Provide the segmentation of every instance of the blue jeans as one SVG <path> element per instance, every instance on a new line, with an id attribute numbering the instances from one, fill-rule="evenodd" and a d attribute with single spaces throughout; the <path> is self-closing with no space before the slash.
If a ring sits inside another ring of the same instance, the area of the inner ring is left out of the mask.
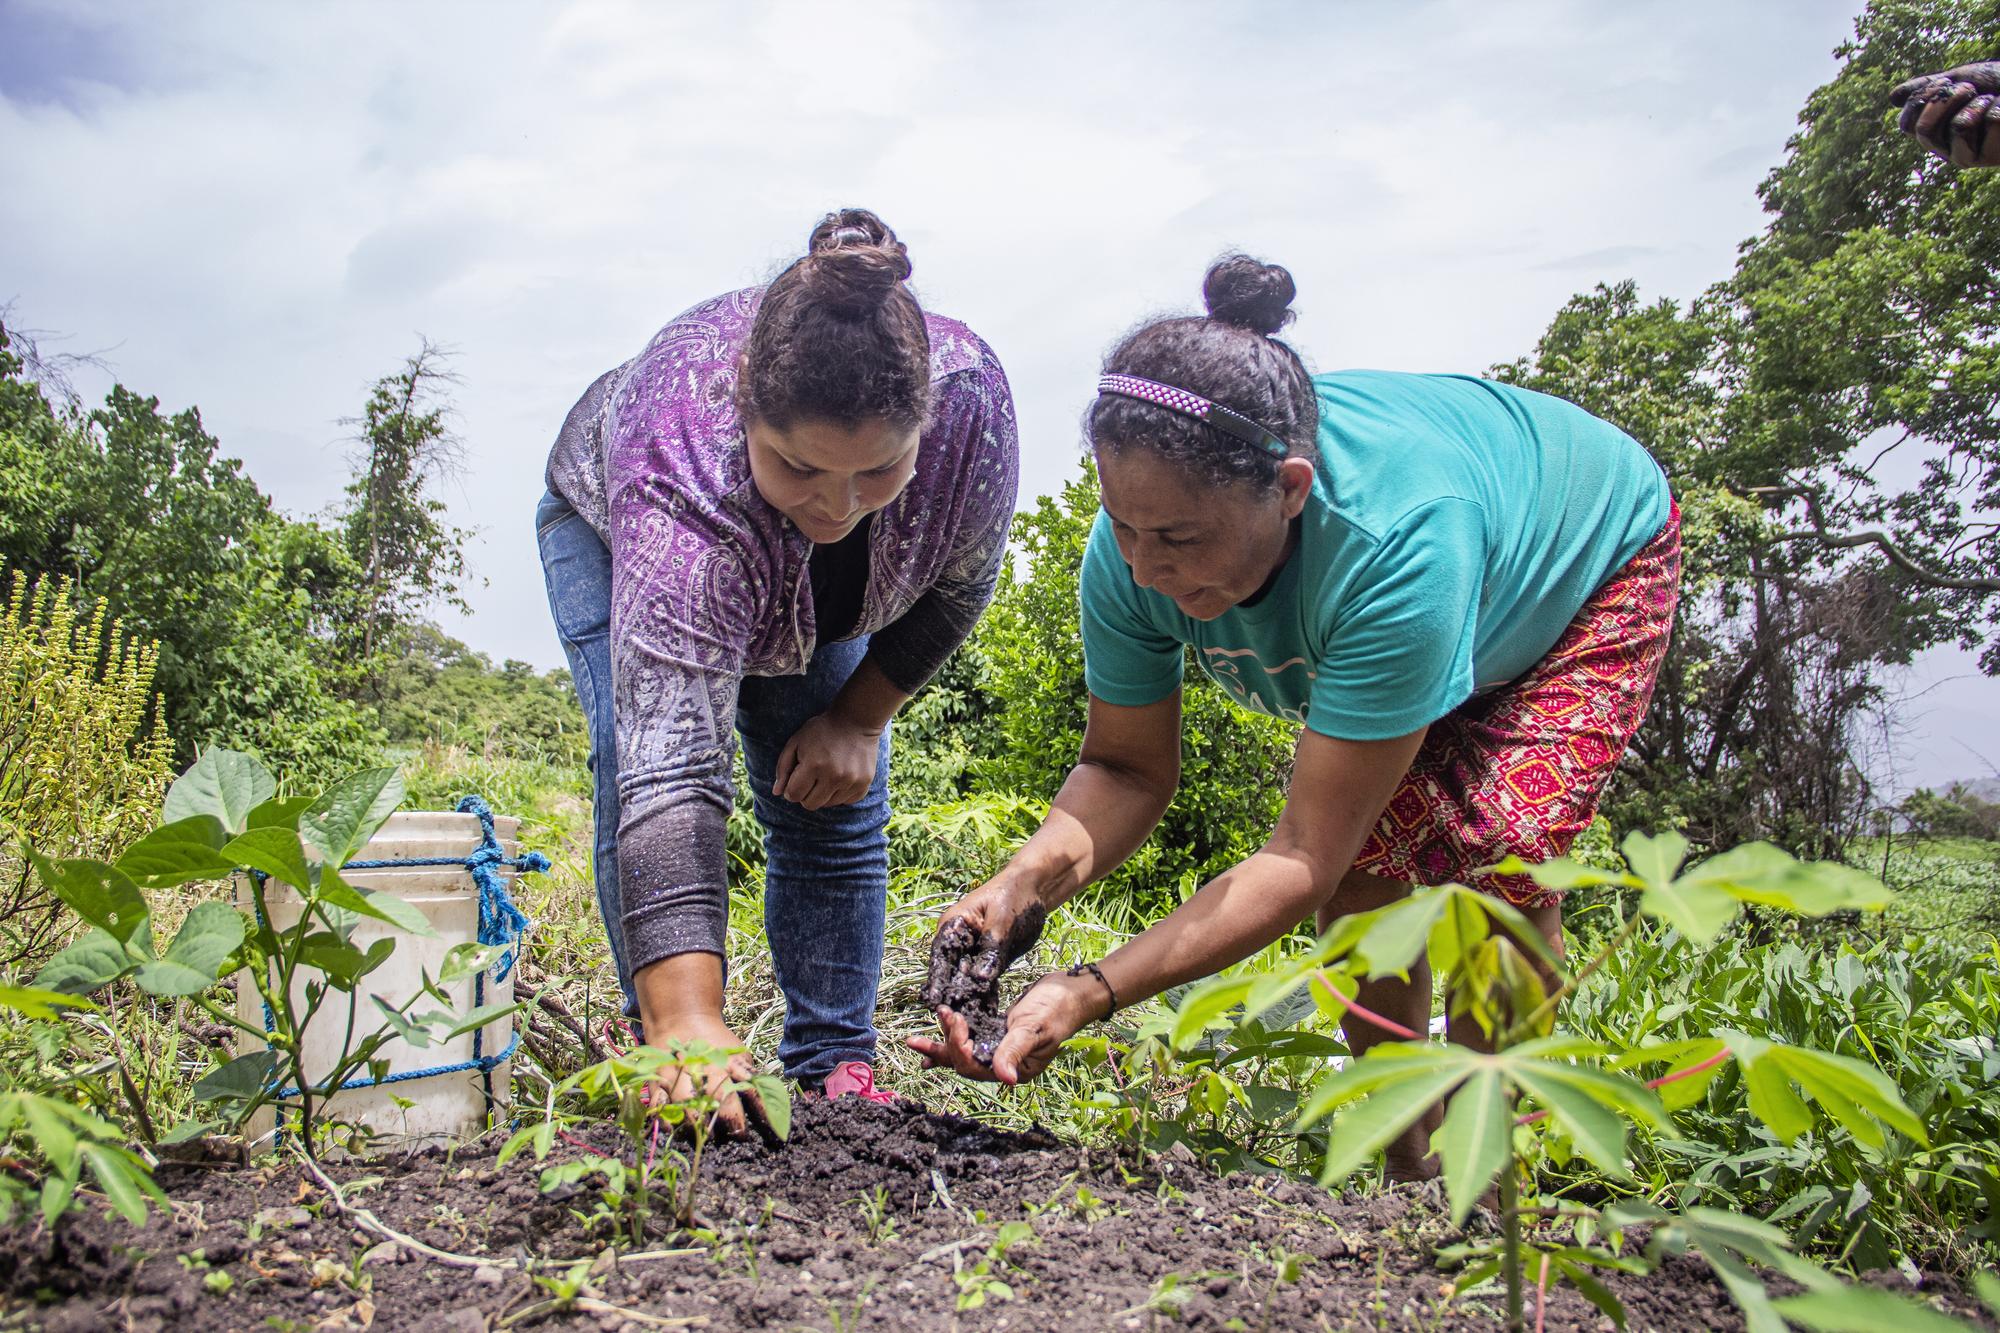
<path id="1" fill-rule="evenodd" d="M 845 1059 L 873 1062 L 877 1041 L 873 1017 L 884 949 L 887 872 L 889 737 L 885 728 L 872 786 L 860 802 L 814 811 L 770 795 L 779 753 L 799 727 L 825 710 L 866 654 L 867 638 L 819 645 L 802 676 L 744 677 L 735 718 L 767 855 L 764 889 L 765 927 L 787 1013 L 778 1055 L 787 1076 L 814 1083 Z M 620 822 L 610 640 L 611 556 L 596 532 L 563 498 L 549 492 L 539 504 L 535 520 L 550 604 L 589 730 L 594 802 L 594 874 L 597 897 L 630 1019 L 639 1015 L 624 939 L 617 841 Z"/>

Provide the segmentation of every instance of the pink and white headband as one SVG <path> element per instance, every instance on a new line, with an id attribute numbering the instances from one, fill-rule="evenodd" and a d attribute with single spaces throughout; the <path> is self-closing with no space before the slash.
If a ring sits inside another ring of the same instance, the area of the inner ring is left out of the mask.
<path id="1" fill-rule="evenodd" d="M 1205 424 L 1281 458 L 1288 457 L 1289 448 L 1270 431 L 1255 421 L 1228 408 L 1180 388 L 1140 377 L 1122 374 L 1105 374 L 1098 381 L 1098 392 L 1132 398 L 1162 407 Z"/>

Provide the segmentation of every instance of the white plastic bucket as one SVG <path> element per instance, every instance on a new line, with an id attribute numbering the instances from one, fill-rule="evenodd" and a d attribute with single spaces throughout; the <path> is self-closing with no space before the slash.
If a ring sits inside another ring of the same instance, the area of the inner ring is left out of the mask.
<path id="1" fill-rule="evenodd" d="M 373 994 L 396 1006 L 420 994 L 420 971 L 438 977 L 448 948 L 479 938 L 479 890 L 469 870 L 461 866 L 413 866 L 344 870 L 341 878 L 358 888 L 395 894 L 422 911 L 437 934 L 430 938 L 414 936 L 371 918 L 361 918 L 350 938 L 364 953 L 379 937 L 395 938 L 396 950 L 349 995 L 330 990 L 306 1032 L 306 1073 L 316 1083 L 329 1076 L 340 1053 L 352 1002 L 356 1039 L 384 1026 Z M 381 1136 L 437 1143 L 473 1136 L 486 1128 L 489 1106 L 502 1119 L 511 1101 L 510 1060 L 502 1060 L 488 1072 L 465 1069 L 372 1086 L 347 1088 L 322 1102 L 318 1113 L 328 1119 L 362 1125 Z M 354 861 L 469 858 L 482 845 L 480 818 L 471 813 L 407 812 L 391 815 Z M 446 1042 L 419 1049 L 396 1037 L 376 1052 L 391 1074 L 457 1065 L 474 1060 L 476 1035 L 479 1053 L 487 1058 L 505 1051 L 513 1040 L 513 1017 L 507 1016 Z M 497 982 L 490 967 L 477 1002 L 473 977 L 442 988 L 452 1001 L 448 1007 L 425 998 L 413 1008 L 420 1015 L 445 1006 L 456 1016 L 471 1012 L 477 1005 L 512 1002 L 513 972 Z M 264 894 L 272 925 L 283 931 L 298 919 L 299 895 L 289 884 L 269 879 Z M 239 979 L 237 1013 L 246 1022 L 262 1030 L 266 1018 L 258 991 L 247 977 Z M 507 859 L 517 857 L 519 818 L 494 817 L 495 834 Z M 306 984 L 321 973 L 302 966 L 294 976 L 293 1002 L 303 1010 Z M 276 1111 L 267 1107 L 246 1128 L 253 1139 L 271 1131 Z M 254 907 L 247 878 L 239 876 L 235 888 L 238 905 L 248 911 Z M 263 1042 L 241 1033 L 238 1054 L 262 1049 Z M 509 866 L 497 867 L 510 892 L 518 873 Z M 415 1104 L 404 1110 L 391 1099 L 391 1093 Z M 348 1078 L 371 1077 L 365 1065 Z"/>

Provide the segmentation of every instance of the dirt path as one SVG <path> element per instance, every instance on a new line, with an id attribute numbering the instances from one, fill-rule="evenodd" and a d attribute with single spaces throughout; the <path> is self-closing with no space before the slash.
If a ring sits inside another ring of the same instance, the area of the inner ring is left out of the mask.
<path id="1" fill-rule="evenodd" d="M 1485 1328 L 1497 1325 L 1497 1298 L 1448 1304 L 1431 1252 L 1446 1230 L 1434 1211 L 1404 1194 L 1335 1197 L 1296 1182 L 1240 1176 L 1220 1181 L 1186 1162 L 1163 1161 L 1143 1176 L 1048 1138 L 997 1133 L 970 1121 L 850 1100 L 800 1102 L 790 1145 L 722 1144 L 706 1162 L 697 1206 L 711 1234 L 697 1241 L 661 1233 L 646 1248 L 693 1251 L 600 1266 L 579 1309 L 537 1312 L 551 1294 L 518 1268 L 523 1257 L 562 1258 L 600 1250 L 575 1216 L 595 1200 L 588 1186 L 544 1198 L 526 1156 L 496 1172 L 492 1148 L 328 1171 L 350 1201 L 416 1241 L 493 1263 L 465 1268 L 404 1250 L 356 1227 L 295 1161 L 255 1168 L 163 1167 L 160 1179 L 177 1204 L 138 1232 L 99 1215 L 68 1220 L 53 1236 L 26 1225 L 0 1230 L 0 1326 L 56 1330 L 330 1328 L 461 1330 L 518 1327 L 888 1330 L 1246 1328 L 1251 1330 Z M 1697 1261 L 1681 1260 L 1651 1279 L 1613 1279 L 1635 1329 L 1738 1329 L 1735 1309 Z M 1549 1300 L 1548 1330 L 1610 1327 L 1583 1299 L 1564 1291 Z M 1280 1280 L 1285 1254 L 1303 1255 L 1294 1281 Z M 613 1140 L 596 1130 L 588 1141 L 610 1152 Z"/>

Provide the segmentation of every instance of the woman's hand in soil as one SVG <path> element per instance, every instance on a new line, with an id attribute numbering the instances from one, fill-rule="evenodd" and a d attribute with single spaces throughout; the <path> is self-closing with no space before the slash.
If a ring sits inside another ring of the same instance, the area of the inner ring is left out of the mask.
<path id="1" fill-rule="evenodd" d="M 1103 1016 L 1109 1001 L 1103 986 L 1087 974 L 1081 978 L 1050 972 L 1026 992 L 1006 1014 L 1006 1033 L 994 1051 L 990 1067 L 977 1058 L 968 1020 L 949 1008 L 936 1010 L 944 1041 L 914 1036 L 907 1044 L 926 1059 L 926 1068 L 947 1067 L 967 1078 L 999 1082 L 1011 1086 L 1034 1079 L 1047 1067 L 1066 1040 L 1089 1023 Z"/>
<path id="2" fill-rule="evenodd" d="M 2000 60 L 1964 65 L 1939 74 L 1925 75 L 1907 80 L 1890 93 L 1890 104 L 1903 108 L 1898 128 L 1916 138 L 1927 150 L 1960 166 L 2000 166 Z"/>
<path id="3" fill-rule="evenodd" d="M 1047 910 L 1032 891 L 1016 886 L 1016 882 L 995 878 L 968 893 L 943 914 L 932 941 L 929 973 L 920 997 L 927 1007 L 961 1008 L 976 1001 L 986 1000 L 996 1005 L 999 974 L 1028 951 L 1040 937 L 1046 921 Z"/>
<path id="4" fill-rule="evenodd" d="M 875 778 L 882 730 L 852 723 L 828 711 L 809 720 L 791 737 L 778 757 L 772 794 L 811 810 L 851 804 L 866 796 Z"/>
<path id="5" fill-rule="evenodd" d="M 760 1125 L 766 1122 L 761 1101 L 754 1092 L 722 1092 L 729 1082 L 747 1083 L 756 1073 L 755 1062 L 746 1050 L 727 1058 L 726 1066 L 690 1069 L 679 1066 L 666 1066 L 653 1086 L 662 1102 L 685 1102 L 700 1094 L 717 1102 L 716 1124 L 728 1135 L 739 1136 L 747 1132 L 753 1117 Z M 701 1042 L 719 1049 L 741 1048 L 744 1044 L 720 1019 L 688 1018 L 656 1033 L 649 1023 L 647 1039 L 664 1047 L 670 1042 Z M 698 1090 L 694 1084 L 698 1076 L 704 1085 Z"/>

